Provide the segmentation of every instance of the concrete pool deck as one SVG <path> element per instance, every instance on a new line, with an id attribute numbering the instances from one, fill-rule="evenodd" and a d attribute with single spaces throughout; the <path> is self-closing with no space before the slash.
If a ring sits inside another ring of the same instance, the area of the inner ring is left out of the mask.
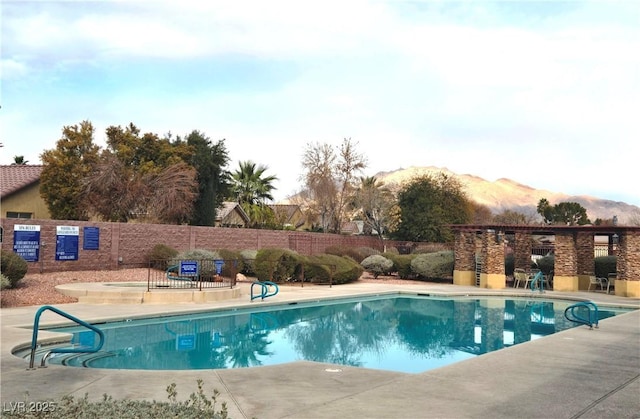
<path id="1" fill-rule="evenodd" d="M 24 400 L 26 392 L 30 401 L 58 399 L 65 395 L 100 400 L 105 393 L 115 398 L 167 401 L 166 386 L 176 382 L 179 400 L 196 391 L 196 379 L 203 379 L 207 395 L 215 389 L 221 393 L 218 401 L 226 401 L 231 418 L 579 418 L 640 418 L 640 310 L 602 320 L 598 329 L 578 327 L 536 340 L 423 373 L 409 374 L 310 362 L 297 362 L 284 365 L 222 370 L 167 371 L 113 370 L 74 368 L 54 365 L 27 371 L 28 362 L 13 355 L 12 350 L 19 346 L 29 346 L 34 315 L 40 306 L 1 309 L 0 360 L 1 364 L 0 389 L 3 408 Z M 371 283 L 334 286 L 282 286 L 278 295 L 267 300 L 249 302 L 249 284 L 240 284 L 242 297 L 202 304 L 186 303 L 158 304 L 59 304 L 57 308 L 88 322 L 169 314 L 252 305 L 280 304 L 288 302 L 391 292 L 404 292 L 455 295 L 508 295 L 529 296 L 532 292 L 524 290 L 490 290 L 444 284 L 398 285 Z M 578 292 L 570 293 L 547 291 L 543 297 L 591 300 L 600 306 L 610 305 L 640 308 L 640 299 L 619 297 L 599 292 Z M 67 320 L 47 310 L 42 316 L 40 325 L 60 323 Z M 44 330 L 39 336 L 43 340 L 55 335 Z"/>

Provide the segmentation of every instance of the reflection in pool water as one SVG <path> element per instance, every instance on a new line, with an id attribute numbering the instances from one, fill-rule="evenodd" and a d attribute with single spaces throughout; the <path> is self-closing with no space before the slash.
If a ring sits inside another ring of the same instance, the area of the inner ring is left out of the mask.
<path id="1" fill-rule="evenodd" d="M 51 363 L 99 368 L 171 370 L 240 368 L 304 360 L 412 373 L 424 371 L 524 342 L 576 326 L 564 318 L 564 309 L 573 302 L 494 298 L 459 298 L 445 299 L 415 296 L 386 296 L 272 307 L 140 320 L 99 325 L 107 337 L 103 349 L 98 354 L 56 355 L 49 359 Z M 96 339 L 94 332 L 75 327 L 55 330 L 74 332 L 72 344 L 91 347 Z M 600 319 L 616 315 L 613 311 L 600 310 Z"/>

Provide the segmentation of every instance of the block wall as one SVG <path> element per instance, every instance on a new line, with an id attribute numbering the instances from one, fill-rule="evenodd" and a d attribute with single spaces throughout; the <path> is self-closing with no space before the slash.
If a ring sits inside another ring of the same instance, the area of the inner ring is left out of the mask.
<path id="1" fill-rule="evenodd" d="M 240 250 L 270 247 L 287 248 L 306 255 L 323 253 L 327 247 L 334 245 L 358 247 L 370 247 L 382 251 L 385 245 L 388 248 L 406 244 L 405 242 L 385 241 L 384 245 L 377 237 L 365 236 L 346 236 L 335 234 L 330 234 L 275 230 L 257 230 L 253 229 L 150 224 L 68 221 L 54 220 L 34 220 L 2 219 L 3 237 L 1 245 L 2 251 L 13 251 L 14 224 L 40 225 L 40 255 L 38 262 L 29 262 L 29 273 L 86 270 L 111 270 L 123 267 L 147 267 L 147 257 L 154 245 L 166 244 L 180 251 L 198 248 Z M 56 226 L 78 226 L 80 230 L 78 261 L 55 261 Z M 83 250 L 83 230 L 85 226 L 99 227 L 99 250 Z"/>

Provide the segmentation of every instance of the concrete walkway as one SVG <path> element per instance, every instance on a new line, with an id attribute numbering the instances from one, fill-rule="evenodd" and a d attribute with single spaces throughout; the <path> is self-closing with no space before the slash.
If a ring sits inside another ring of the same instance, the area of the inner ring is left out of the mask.
<path id="1" fill-rule="evenodd" d="M 11 354 L 16 347 L 29 346 L 34 315 L 39 307 L 1 309 L 1 399 L 4 408 L 24 400 L 27 392 L 31 401 L 62 398 L 65 394 L 81 397 L 88 393 L 90 399 L 99 400 L 105 393 L 117 398 L 167 401 L 166 386 L 176 382 L 179 398 L 183 399 L 196 390 L 196 379 L 204 379 L 207 395 L 215 388 L 221 393 L 220 400 L 227 401 L 230 418 L 601 418 L 640 418 L 640 310 L 601 320 L 599 329 L 580 327 L 420 374 L 408 374 L 308 362 L 297 362 L 283 365 L 238 369 L 183 371 L 149 371 L 86 369 L 52 365 L 43 369 L 27 370 L 28 362 Z M 336 286 L 281 287 L 280 293 L 269 301 L 249 303 L 248 284 L 242 284 L 242 298 L 203 304 L 68 304 L 55 306 L 88 322 L 107 319 L 158 316 L 181 312 L 205 311 L 213 308 L 275 304 L 312 299 L 384 293 L 391 291 L 451 295 L 530 295 L 530 291 L 494 290 L 436 284 L 402 286 L 385 284 L 368 283 Z M 593 292 L 562 293 L 546 292 L 546 297 L 590 300 L 601 306 L 606 305 L 640 307 L 640 300 Z M 64 319 L 51 312 L 44 312 L 40 325 L 59 323 Z M 41 340 L 55 337 L 52 332 L 40 332 Z"/>

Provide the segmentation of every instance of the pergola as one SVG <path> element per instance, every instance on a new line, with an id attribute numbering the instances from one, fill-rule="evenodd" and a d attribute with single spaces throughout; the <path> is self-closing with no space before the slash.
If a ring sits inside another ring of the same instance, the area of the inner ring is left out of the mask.
<path id="1" fill-rule="evenodd" d="M 507 286 L 505 271 L 505 235 L 513 236 L 516 243 L 509 243 L 514 250 L 515 267 L 527 269 L 531 263 L 531 251 L 534 235 L 554 236 L 554 251 L 555 257 L 553 291 L 570 291 L 587 290 L 589 285 L 589 277 L 594 274 L 595 265 L 594 256 L 595 236 L 607 236 L 609 245 L 617 257 L 617 276 L 615 280 L 615 294 L 619 296 L 632 297 L 640 297 L 640 226 L 631 226 L 609 225 L 605 226 L 515 225 L 491 224 L 487 225 L 451 225 L 455 235 L 455 253 L 454 284 L 478 286 L 484 288 L 501 289 Z"/>

